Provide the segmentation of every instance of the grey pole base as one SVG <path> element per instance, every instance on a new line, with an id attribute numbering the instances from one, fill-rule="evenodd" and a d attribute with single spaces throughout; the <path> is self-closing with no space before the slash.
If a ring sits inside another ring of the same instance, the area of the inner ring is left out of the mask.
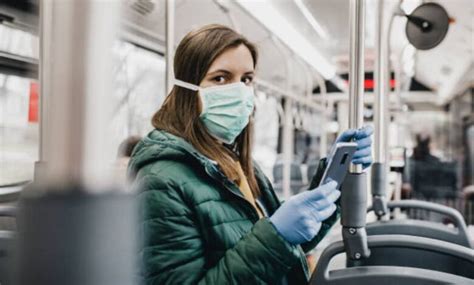
<path id="1" fill-rule="evenodd" d="M 367 245 L 367 236 L 365 228 L 366 222 L 367 189 L 366 181 L 367 181 L 365 173 L 348 173 L 341 188 L 341 213 L 342 235 L 346 250 L 347 258 L 356 260 L 370 256 L 370 251 Z"/>
<path id="2" fill-rule="evenodd" d="M 370 167 L 372 168 L 371 183 L 372 203 L 372 207 L 374 212 L 379 219 L 388 213 L 386 193 L 386 177 L 385 164 L 377 162 Z"/>
<path id="3" fill-rule="evenodd" d="M 71 186 L 72 189 L 38 189 L 33 186 L 25 192 L 30 194 L 20 200 L 19 206 L 18 221 L 17 265 L 15 275 L 16 284 L 23 285 L 96 285 L 121 284 L 125 285 L 138 284 L 135 279 L 136 257 L 137 252 L 136 235 L 137 231 L 135 198 L 131 195 L 114 192 L 95 194 L 86 194 L 83 188 L 79 186 Z"/>

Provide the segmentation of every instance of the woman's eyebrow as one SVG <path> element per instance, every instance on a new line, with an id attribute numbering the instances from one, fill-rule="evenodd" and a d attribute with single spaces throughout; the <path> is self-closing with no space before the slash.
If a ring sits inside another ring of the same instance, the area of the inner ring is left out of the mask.
<path id="1" fill-rule="evenodd" d="M 221 73 L 227 74 L 231 74 L 231 72 L 227 70 L 223 69 L 218 69 L 220 70 L 211 71 L 213 72 L 208 73 L 208 76 L 210 76 L 214 74 Z"/>

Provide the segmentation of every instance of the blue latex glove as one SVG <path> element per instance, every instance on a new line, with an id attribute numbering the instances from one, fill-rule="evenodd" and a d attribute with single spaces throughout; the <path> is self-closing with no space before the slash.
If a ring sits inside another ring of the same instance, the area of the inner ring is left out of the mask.
<path id="1" fill-rule="evenodd" d="M 270 220 L 281 236 L 291 244 L 296 245 L 310 241 L 317 235 L 321 227 L 321 223 L 332 215 L 336 209 L 335 201 L 338 199 L 341 193 L 337 189 L 337 184 L 334 180 L 313 190 L 306 191 L 296 195 L 287 200 L 270 218 Z"/>
<path id="2" fill-rule="evenodd" d="M 353 164 L 362 164 L 364 169 L 370 166 L 373 162 L 372 157 L 372 152 L 371 148 L 372 144 L 372 140 L 371 136 L 373 133 L 373 128 L 369 126 L 366 126 L 360 129 L 350 129 L 345 131 L 337 138 L 336 142 L 348 142 L 353 141 L 357 143 L 357 150 L 354 155 L 352 161 Z"/>

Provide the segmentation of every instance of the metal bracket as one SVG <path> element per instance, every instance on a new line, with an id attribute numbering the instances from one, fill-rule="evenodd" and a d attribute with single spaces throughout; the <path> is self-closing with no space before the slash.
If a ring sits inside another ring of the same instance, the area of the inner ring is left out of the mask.
<path id="1" fill-rule="evenodd" d="M 367 244 L 367 234 L 365 228 L 351 228 L 343 227 L 342 232 L 343 240 L 346 250 L 346 254 L 348 259 L 355 260 L 359 260 L 363 258 L 366 258 L 370 256 L 370 251 Z"/>

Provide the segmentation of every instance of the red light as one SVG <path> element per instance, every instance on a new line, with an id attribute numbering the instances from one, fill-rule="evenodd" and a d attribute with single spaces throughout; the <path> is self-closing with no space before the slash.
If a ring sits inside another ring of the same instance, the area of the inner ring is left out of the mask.
<path id="1" fill-rule="evenodd" d="M 373 79 L 365 79 L 364 82 L 364 89 L 367 90 L 373 90 L 375 86 L 375 83 Z M 390 84 L 390 88 L 393 89 L 395 88 L 396 83 L 395 79 L 390 79 L 389 84 Z M 346 84 L 349 84 L 348 80 L 345 80 Z"/>
<path id="2" fill-rule="evenodd" d="M 33 123 L 37 123 L 38 121 L 38 104 L 39 102 L 38 83 L 34 82 L 31 82 L 30 85 L 29 107 L 28 118 L 28 122 Z"/>

